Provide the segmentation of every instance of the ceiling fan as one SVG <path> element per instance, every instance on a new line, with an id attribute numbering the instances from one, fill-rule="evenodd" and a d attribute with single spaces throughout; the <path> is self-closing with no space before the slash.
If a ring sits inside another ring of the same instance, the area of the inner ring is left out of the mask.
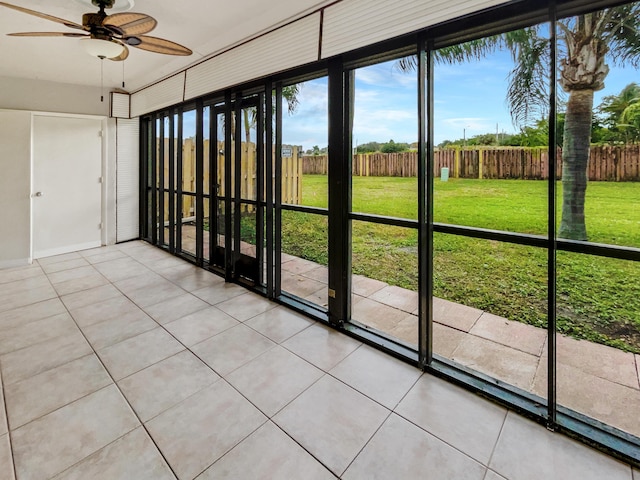
<path id="1" fill-rule="evenodd" d="M 91 54 L 102 59 L 107 58 L 114 61 L 121 61 L 126 59 L 130 53 L 127 47 L 134 47 L 156 53 L 185 56 L 193 54 L 191 50 L 174 42 L 165 39 L 144 35 L 156 28 L 157 22 L 153 17 L 145 14 L 128 12 L 109 15 L 104 10 L 113 7 L 115 0 L 91 0 L 91 3 L 99 8 L 98 13 L 87 13 L 83 15 L 82 24 L 66 20 L 40 12 L 0 1 L 0 5 L 9 8 L 55 22 L 87 33 L 73 32 L 33 32 L 11 33 L 7 35 L 26 37 L 81 37 L 86 50 Z"/>

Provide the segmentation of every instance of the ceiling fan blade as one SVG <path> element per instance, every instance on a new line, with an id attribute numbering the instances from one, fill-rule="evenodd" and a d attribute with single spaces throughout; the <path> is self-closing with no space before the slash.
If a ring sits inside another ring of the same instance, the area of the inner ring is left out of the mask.
<path id="1" fill-rule="evenodd" d="M 194 53 L 188 48 L 171 41 L 165 39 L 141 35 L 137 36 L 126 37 L 122 40 L 128 45 L 155 53 L 160 53 L 170 55 L 188 56 Z"/>
<path id="2" fill-rule="evenodd" d="M 123 61 L 128 58 L 129 54 L 129 50 L 126 45 L 125 45 L 118 41 L 112 40 L 113 41 L 122 45 L 124 49 L 122 53 L 117 57 L 109 58 L 109 60 L 116 61 Z"/>
<path id="3" fill-rule="evenodd" d="M 83 26 L 74 22 L 70 21 L 46 14 L 33 10 L 3 2 L 0 2 L 0 5 L 12 9 L 28 14 L 59 23 L 71 28 L 83 30 L 85 29 Z"/>
<path id="4" fill-rule="evenodd" d="M 68 32 L 70 33 L 64 32 L 21 32 L 17 33 L 11 33 L 7 34 L 8 36 L 25 37 L 87 37 L 91 35 L 87 34 L 79 33 Z"/>
<path id="5" fill-rule="evenodd" d="M 110 15 L 103 20 L 103 25 L 109 27 L 115 27 L 114 29 L 118 34 L 128 36 L 145 34 L 153 30 L 156 26 L 157 22 L 153 17 L 139 13 L 126 13 L 121 13 Z"/>

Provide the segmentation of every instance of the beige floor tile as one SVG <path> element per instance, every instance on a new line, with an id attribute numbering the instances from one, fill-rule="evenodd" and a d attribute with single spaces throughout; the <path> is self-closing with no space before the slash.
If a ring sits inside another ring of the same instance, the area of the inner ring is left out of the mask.
<path id="1" fill-rule="evenodd" d="M 115 252 L 121 252 L 117 245 L 109 245 L 107 246 L 102 246 L 84 250 L 77 252 L 84 258 L 88 258 L 101 255 L 101 254 Z"/>
<path id="2" fill-rule="evenodd" d="M 14 472 L 12 455 L 9 440 L 9 434 L 0 435 L 0 480 L 15 480 Z"/>
<path id="3" fill-rule="evenodd" d="M 358 275 L 352 275 L 352 293 L 360 296 L 367 297 L 384 288 L 389 285 L 383 282 Z"/>
<path id="4" fill-rule="evenodd" d="M 511 321 L 501 317 L 484 312 L 471 329 L 469 333 L 510 347 L 533 355 L 540 356 L 546 341 L 547 335 L 546 329 L 536 327 L 519 322 Z"/>
<path id="5" fill-rule="evenodd" d="M 257 480 L 288 479 L 321 480 L 330 480 L 336 478 L 328 470 L 271 422 L 267 422 L 255 432 L 214 464 L 201 475 L 198 480 L 248 479 Z"/>
<path id="6" fill-rule="evenodd" d="M 308 272 L 317 268 L 319 264 L 300 258 L 295 257 L 289 261 L 282 263 L 282 271 L 297 274 Z"/>
<path id="7" fill-rule="evenodd" d="M 418 341 L 418 317 L 415 315 L 405 315 L 404 319 L 399 322 L 393 327 L 384 333 L 386 333 L 395 338 L 401 340 L 417 349 Z"/>
<path id="8" fill-rule="evenodd" d="M 497 379 L 524 389 L 530 391 L 533 383 L 534 377 L 540 361 L 539 357 L 478 337 L 467 335 L 461 342 L 450 358 L 454 361 Z"/>
<path id="9" fill-rule="evenodd" d="M 482 315 L 483 311 L 463 305 L 435 297 L 433 299 L 433 315 L 434 321 L 466 332 L 470 330 L 478 319 Z"/>
<path id="10" fill-rule="evenodd" d="M 229 283 L 222 284 L 193 291 L 192 293 L 196 296 L 212 305 L 215 305 L 237 296 L 248 293 L 246 289 L 238 285 Z"/>
<path id="11" fill-rule="evenodd" d="M 89 263 L 93 265 L 104 262 L 123 258 L 127 258 L 127 255 L 122 252 L 118 250 L 110 251 L 88 256 L 85 256 L 85 258 Z"/>
<path id="12" fill-rule="evenodd" d="M 67 312 L 43 319 L 31 322 L 12 328 L 0 331 L 0 355 L 4 354 L 40 343 L 57 337 L 71 334 L 77 331 L 78 328 L 74 321 Z"/>
<path id="13" fill-rule="evenodd" d="M 301 298 L 305 298 L 311 295 L 315 292 L 321 289 L 327 290 L 327 285 L 299 274 L 293 274 L 286 272 L 282 272 L 281 290 L 297 296 Z"/>
<path id="14" fill-rule="evenodd" d="M 278 305 L 265 298 L 251 292 L 245 294 L 220 303 L 215 306 L 221 310 L 238 320 L 245 321 L 257 315 L 268 311 L 276 307 Z"/>
<path id="15" fill-rule="evenodd" d="M 582 340 L 578 340 L 562 335 L 557 335 L 556 340 L 557 361 L 580 369 L 585 372 L 616 383 L 638 389 L 638 374 L 633 354 L 611 347 Z"/>
<path id="16" fill-rule="evenodd" d="M 23 480 L 48 478 L 61 472 L 135 428 L 139 423 L 115 386 L 112 385 L 80 399 L 30 423 L 12 432 L 12 441 L 17 477 Z"/>
<path id="17" fill-rule="evenodd" d="M 77 252 L 72 252 L 70 253 L 53 256 L 38 259 L 37 262 L 41 265 L 48 265 L 60 262 L 76 259 L 80 259 L 83 257 Z"/>
<path id="18" fill-rule="evenodd" d="M 35 419 L 47 414 L 84 396 L 94 392 L 110 384 L 112 381 L 95 355 L 91 354 L 24 380 L 6 386 L 5 391 L 7 411 L 11 428 L 13 430 Z"/>
<path id="19" fill-rule="evenodd" d="M 419 378 L 422 372 L 418 369 L 408 364 L 370 347 L 362 345 L 331 370 L 330 374 L 377 402 L 390 409 L 394 409 L 398 403 L 407 393 Z"/>
<path id="20" fill-rule="evenodd" d="M 173 321 L 203 309 L 209 307 L 209 304 L 189 293 L 186 293 L 145 308 L 145 311 L 160 324 L 165 324 Z"/>
<path id="21" fill-rule="evenodd" d="M 456 329 L 436 323 L 433 323 L 433 347 L 434 353 L 442 356 L 446 358 L 452 358 L 453 353 L 467 335 L 467 334 Z"/>
<path id="22" fill-rule="evenodd" d="M 239 322 L 216 307 L 212 306 L 196 312 L 164 325 L 164 327 L 180 341 L 187 346 L 192 346 L 239 324 Z"/>
<path id="23" fill-rule="evenodd" d="M 158 324 L 141 310 L 138 309 L 133 311 L 83 328 L 83 332 L 94 349 L 99 350 L 127 339 L 156 328 Z"/>
<path id="24" fill-rule="evenodd" d="M 491 470 L 487 470 L 487 472 L 484 480 L 506 480 L 505 478 L 500 475 L 499 475 Z"/>
<path id="25" fill-rule="evenodd" d="M 328 283 L 328 267 L 322 266 L 317 266 L 317 267 L 309 271 L 303 273 L 302 275 L 322 283 L 326 286 Z"/>
<path id="26" fill-rule="evenodd" d="M 122 295 L 113 285 L 109 284 L 60 297 L 63 302 L 70 311 L 89 305 Z"/>
<path id="27" fill-rule="evenodd" d="M 442 440 L 484 464 L 488 462 L 501 430 L 507 410 L 497 405 L 438 378 L 424 374 L 395 410 L 398 414 Z"/>
<path id="28" fill-rule="evenodd" d="M 49 285 L 48 286 L 26 290 L 17 295 L 13 294 L 4 296 L 0 296 L 0 312 L 11 310 L 52 299 L 57 297 L 56 289 Z"/>
<path id="29" fill-rule="evenodd" d="M 321 379 L 289 404 L 274 417 L 273 421 L 336 475 L 340 476 L 388 416 L 390 411 L 345 385 L 332 377 L 327 375 Z"/>
<path id="30" fill-rule="evenodd" d="M 79 258 L 51 264 L 46 264 L 42 266 L 42 270 L 47 274 L 51 274 L 62 271 L 67 270 L 75 269 L 81 267 L 91 265 L 83 258 Z"/>
<path id="31" fill-rule="evenodd" d="M 66 308 L 59 298 L 53 298 L 44 301 L 0 313 L 0 331 L 20 326 L 30 322 L 39 320 L 66 312 Z"/>
<path id="32" fill-rule="evenodd" d="M 54 478 L 56 480 L 118 479 L 127 480 L 165 480 L 176 479 L 144 429 L 139 427 L 93 454 Z"/>
<path id="33" fill-rule="evenodd" d="M 305 298 L 307 300 L 326 309 L 328 306 L 328 289 L 326 285 L 320 289 Z"/>
<path id="34" fill-rule="evenodd" d="M 70 335 L 66 335 L 0 356 L 0 364 L 4 386 L 25 379 L 89 354 L 93 351 L 79 330 Z"/>
<path id="35" fill-rule="evenodd" d="M 35 263 L 31 265 L 27 265 L 19 267 L 4 269 L 0 270 L 0 285 L 16 281 L 34 277 L 43 276 L 43 271 L 39 264 Z"/>
<path id="36" fill-rule="evenodd" d="M 280 306 L 255 316 L 244 323 L 277 343 L 281 343 L 287 339 L 303 330 L 313 324 L 314 322 L 308 318 L 285 307 Z"/>
<path id="37" fill-rule="evenodd" d="M 139 275 L 128 277 L 113 283 L 120 291 L 126 295 L 136 290 L 143 288 L 152 288 L 158 285 L 168 285 L 172 283 L 170 282 L 154 272 L 148 270 Z"/>
<path id="38" fill-rule="evenodd" d="M 410 313 L 414 312 L 418 307 L 418 293 L 413 291 L 395 286 L 387 286 L 377 291 L 368 297 L 371 299 L 400 310 Z"/>
<path id="39" fill-rule="evenodd" d="M 55 286 L 69 281 L 92 276 L 98 273 L 94 267 L 87 264 L 87 265 L 75 268 L 54 273 L 48 274 L 48 278 L 51 283 Z M 82 258 L 79 260 L 83 260 Z"/>
<path id="40" fill-rule="evenodd" d="M 268 419 L 224 381 L 218 381 L 156 417 L 146 424 L 149 431 L 167 460 L 180 479 L 192 479 L 203 471 L 238 443 L 262 425 Z"/>
<path id="41" fill-rule="evenodd" d="M 169 298 L 179 296 L 185 293 L 183 289 L 165 280 L 166 283 L 159 283 L 148 287 L 144 287 L 127 293 L 127 296 L 135 303 L 142 308 L 150 306 L 154 304 L 162 302 Z"/>
<path id="42" fill-rule="evenodd" d="M 365 298 L 352 305 L 352 319 L 363 324 L 374 328 L 383 332 L 390 332 L 395 328 L 407 317 L 407 313 L 403 311 L 383 304 L 368 298 Z"/>
<path id="43" fill-rule="evenodd" d="M 144 274 L 150 272 L 148 268 L 131 258 L 123 258 L 121 259 L 113 260 L 96 264 L 95 268 L 111 282 L 116 282 L 128 278 Z"/>
<path id="44" fill-rule="evenodd" d="M 83 328 L 114 318 L 126 315 L 138 313 L 142 313 L 140 308 L 123 295 L 120 294 L 109 299 L 88 305 L 83 306 L 79 308 L 70 310 L 71 315 L 80 327 Z"/>
<path id="45" fill-rule="evenodd" d="M 189 351 L 183 351 L 134 374 L 118 382 L 125 396 L 143 422 L 147 421 L 199 391 L 221 378 Z"/>
<path id="46" fill-rule="evenodd" d="M 198 271 L 192 273 L 181 277 L 171 281 L 187 291 L 192 291 L 224 283 L 224 279 L 217 275 L 202 269 L 198 268 Z"/>
<path id="47" fill-rule="evenodd" d="M 271 417 L 321 377 L 325 373 L 281 347 L 277 346 L 227 376 L 227 380 L 250 401 L 255 405 L 266 415 Z"/>
<path id="48" fill-rule="evenodd" d="M 0 436 L 5 434 L 9 432 L 9 427 L 7 417 L 5 412 L 6 412 L 5 396 L 4 392 L 8 386 L 3 388 L 0 384 Z"/>
<path id="49" fill-rule="evenodd" d="M 51 284 L 46 276 L 42 275 L 25 279 L 3 284 L 0 289 L 0 299 L 5 300 L 9 299 L 13 296 L 20 294 L 27 293 L 28 291 L 47 287 L 51 286 Z"/>
<path id="50" fill-rule="evenodd" d="M 179 279 L 204 270 L 194 265 L 186 262 L 175 257 L 172 257 L 167 259 L 161 260 L 150 265 L 149 268 L 168 280 L 173 282 Z"/>
<path id="51" fill-rule="evenodd" d="M 192 347 L 192 351 L 219 374 L 224 376 L 262 354 L 276 345 L 275 343 L 243 324 L 240 324 Z"/>
<path id="52" fill-rule="evenodd" d="M 490 468 L 510 480 L 569 479 L 592 480 L 630 480 L 630 467 L 562 435 L 550 432 L 543 427 L 510 412 L 507 417 L 504 427 L 490 464 Z"/>
<path id="53" fill-rule="evenodd" d="M 453 479 L 484 480 L 486 468 L 482 465 L 399 416 L 392 414 L 385 422 L 344 474 L 342 478 L 346 480 L 391 479 L 408 479 L 427 478 L 431 480 L 449 480 Z"/>
<path id="54" fill-rule="evenodd" d="M 336 365 L 362 344 L 358 341 L 353 339 L 328 327 L 319 324 L 315 324 L 299 333 L 282 343 L 284 347 L 323 370 L 328 371 Z"/>
<path id="55" fill-rule="evenodd" d="M 173 355 L 185 348 L 162 328 L 157 328 L 97 351 L 99 356 L 115 380 L 119 380 Z"/>
<path id="56" fill-rule="evenodd" d="M 640 391 L 601 378 L 574 367 L 557 362 L 557 403 L 630 433 L 640 437 L 640 416 L 636 414 L 640 409 Z M 545 396 L 547 379 L 547 359 L 543 358 L 538 369 L 533 387 L 533 391 L 538 395 Z"/>
<path id="57" fill-rule="evenodd" d="M 96 273 L 89 276 L 74 279 L 59 283 L 54 286 L 57 293 L 61 296 L 73 293 L 85 291 L 90 289 L 108 284 L 108 280 L 100 274 Z"/>

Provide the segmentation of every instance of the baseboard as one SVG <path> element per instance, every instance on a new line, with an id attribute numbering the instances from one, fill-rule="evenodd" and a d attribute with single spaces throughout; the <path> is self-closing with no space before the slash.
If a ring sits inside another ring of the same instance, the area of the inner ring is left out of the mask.
<path id="1" fill-rule="evenodd" d="M 0 270 L 5 269 L 26 266 L 30 265 L 32 263 L 32 259 L 30 258 L 24 258 L 22 259 L 17 259 L 4 261 L 0 261 Z"/>

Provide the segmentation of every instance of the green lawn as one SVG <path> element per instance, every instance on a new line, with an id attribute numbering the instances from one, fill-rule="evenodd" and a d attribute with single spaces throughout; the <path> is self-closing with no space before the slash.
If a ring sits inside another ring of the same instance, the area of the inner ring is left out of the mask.
<path id="1" fill-rule="evenodd" d="M 434 265 L 435 295 L 512 319 L 539 326 L 546 327 L 547 267 L 546 251 L 536 248 L 436 233 L 434 240 Z M 558 328 L 561 332 L 640 353 L 640 265 L 632 262 L 558 252 L 557 300 Z M 434 213 L 436 222 L 543 235 L 546 231 L 547 182 L 520 180 L 451 180 L 444 183 L 436 179 Z M 417 234 L 415 230 L 353 221 L 353 272 L 406 288 L 417 289 Z M 640 184 L 593 182 L 588 186 L 586 207 L 587 227 L 591 241 L 640 247 Z M 415 178 L 357 177 L 353 179 L 353 211 L 413 219 L 417 218 L 417 182 Z M 283 212 L 283 248 L 285 252 L 325 264 L 327 260 L 327 235 L 326 218 L 292 212 Z M 305 175 L 303 179 L 303 205 L 323 207 L 327 205 L 327 176 Z"/>

